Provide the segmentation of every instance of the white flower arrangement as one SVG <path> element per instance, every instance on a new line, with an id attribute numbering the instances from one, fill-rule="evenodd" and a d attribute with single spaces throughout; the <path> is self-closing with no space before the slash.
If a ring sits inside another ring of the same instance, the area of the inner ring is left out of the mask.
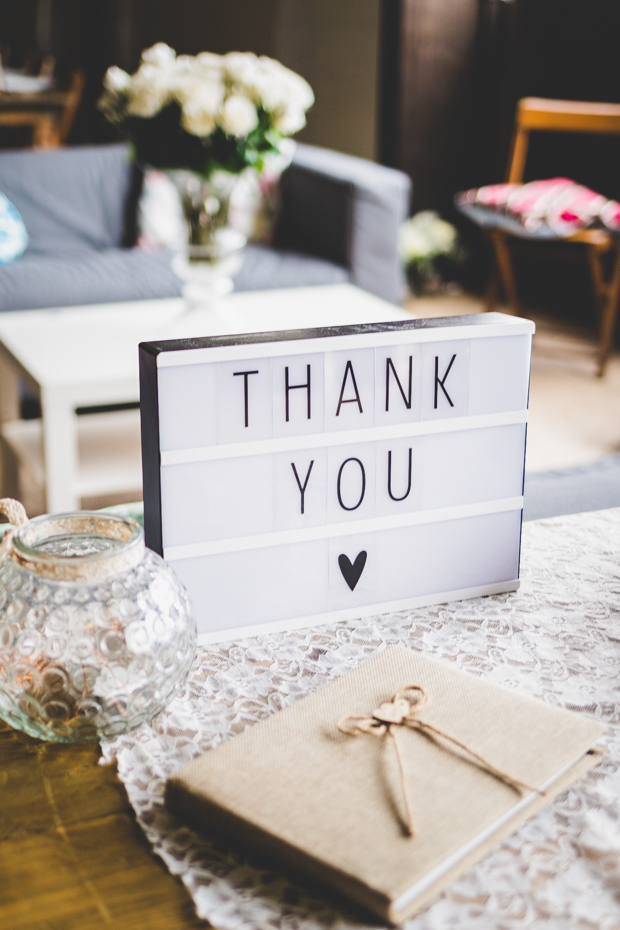
<path id="1" fill-rule="evenodd" d="M 422 259 L 431 259 L 440 255 L 449 255 L 453 253 L 457 245 L 457 232 L 454 226 L 440 218 L 435 211 L 422 211 L 402 224 L 399 233 L 399 246 L 401 256 L 406 264 L 412 261 Z"/>
<path id="2" fill-rule="evenodd" d="M 456 263 L 462 259 L 462 253 L 459 244 L 457 231 L 453 225 L 441 219 L 435 211 L 422 211 L 402 224 L 399 231 L 399 252 L 405 268 L 410 286 L 413 291 L 419 290 L 424 283 L 440 280 L 440 266 L 442 262 Z"/>
<path id="3" fill-rule="evenodd" d="M 218 169 L 239 173 L 248 166 L 262 167 L 265 156 L 279 151 L 278 140 L 300 130 L 305 125 L 307 109 L 315 102 L 312 89 L 302 77 L 272 59 L 250 53 L 232 52 L 222 56 L 204 52 L 196 56 L 179 55 L 163 42 L 143 51 L 139 69 L 132 75 L 115 66 L 108 69 L 104 79 L 104 92 L 98 104 L 109 121 L 124 127 L 139 160 L 159 168 L 187 168 L 208 176 Z"/>

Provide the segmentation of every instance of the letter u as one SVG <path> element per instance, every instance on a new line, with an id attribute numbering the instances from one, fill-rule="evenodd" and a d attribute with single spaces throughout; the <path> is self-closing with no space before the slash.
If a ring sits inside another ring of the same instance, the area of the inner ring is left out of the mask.
<path id="1" fill-rule="evenodd" d="M 393 494 L 392 489 L 392 452 L 388 450 L 388 479 L 387 483 L 388 489 L 388 493 L 391 499 L 395 501 L 401 501 L 406 499 L 410 495 L 412 480 L 412 448 L 409 448 L 408 453 L 408 474 L 407 489 L 404 495 L 398 497 Z"/>

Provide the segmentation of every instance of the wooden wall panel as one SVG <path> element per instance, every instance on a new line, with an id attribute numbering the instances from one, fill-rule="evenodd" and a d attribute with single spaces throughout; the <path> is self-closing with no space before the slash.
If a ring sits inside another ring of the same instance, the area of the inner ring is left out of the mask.
<path id="1" fill-rule="evenodd" d="M 446 174 L 452 174 L 453 147 L 458 144 L 458 128 L 461 124 L 460 113 L 466 101 L 479 18 L 479 0 L 385 0 L 383 12 L 384 41 L 382 47 L 382 59 L 385 70 L 382 82 L 382 138 L 380 147 L 383 160 L 407 172 L 414 182 L 414 206 L 416 210 L 435 207 L 443 200 Z"/>
<path id="2" fill-rule="evenodd" d="M 275 57 L 304 76 L 314 88 L 316 103 L 309 112 L 307 126 L 298 136 L 299 140 L 371 159 L 376 158 L 377 74 L 380 0 L 279 0 L 276 21 Z"/>

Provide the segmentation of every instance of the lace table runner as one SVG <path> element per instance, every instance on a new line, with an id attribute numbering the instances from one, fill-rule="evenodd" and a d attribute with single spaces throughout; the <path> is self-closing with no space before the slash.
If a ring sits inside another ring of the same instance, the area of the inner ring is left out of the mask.
<path id="1" fill-rule="evenodd" d="M 181 877 L 193 898 L 199 915 L 221 930 L 276 928 L 280 930 L 320 930 L 366 926 L 354 912 L 339 910 L 293 885 L 275 872 L 251 866 L 241 856 L 193 832 L 165 811 L 162 800 L 166 776 L 196 756 L 353 668 L 389 644 L 400 643 L 453 662 L 469 672 L 605 721 L 609 728 L 604 762 L 535 816 L 455 882 L 430 907 L 404 925 L 410 930 L 483 930 L 620 928 L 620 509 L 538 521 L 523 526 L 521 591 L 284 634 L 273 634 L 200 649 L 184 692 L 152 724 L 103 745 L 103 762 L 115 760 L 142 829 L 171 872 Z"/>

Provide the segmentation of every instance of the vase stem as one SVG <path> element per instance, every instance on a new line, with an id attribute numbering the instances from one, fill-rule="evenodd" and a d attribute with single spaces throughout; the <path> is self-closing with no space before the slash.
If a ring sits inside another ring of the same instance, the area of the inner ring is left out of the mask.
<path id="1" fill-rule="evenodd" d="M 185 254 L 174 256 L 173 271 L 184 281 L 183 292 L 189 308 L 211 306 L 214 301 L 233 290 L 232 276 L 241 268 L 245 236 L 228 226 L 230 201 L 238 176 L 224 171 L 215 172 L 208 178 L 187 170 L 169 171 L 180 198 L 187 225 L 187 246 Z"/>

